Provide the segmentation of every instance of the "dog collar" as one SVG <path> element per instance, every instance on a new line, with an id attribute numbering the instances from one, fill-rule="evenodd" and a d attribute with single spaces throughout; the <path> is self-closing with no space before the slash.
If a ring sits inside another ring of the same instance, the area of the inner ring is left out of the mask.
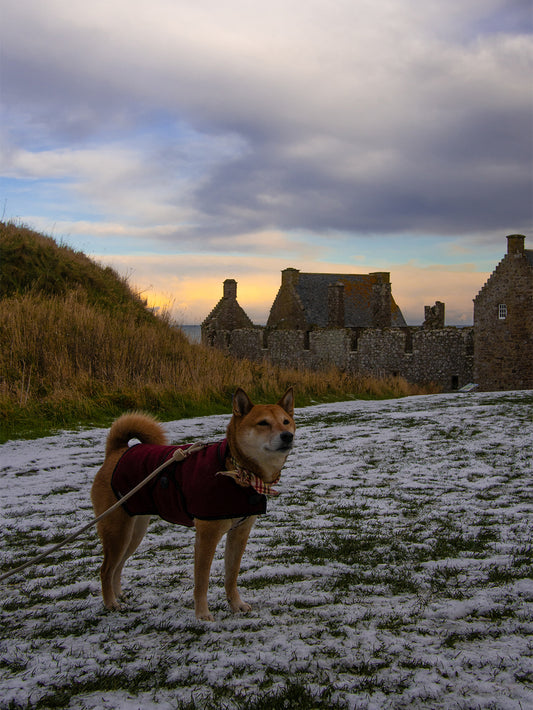
<path id="1" fill-rule="evenodd" d="M 229 471 L 219 471 L 216 475 L 225 475 L 234 479 L 237 484 L 243 487 L 248 487 L 250 486 L 260 494 L 275 497 L 280 493 L 272 487 L 279 482 L 282 473 L 279 473 L 277 477 L 271 484 L 264 481 L 252 472 L 245 469 L 240 466 L 233 456 L 230 461 L 235 468 Z"/>

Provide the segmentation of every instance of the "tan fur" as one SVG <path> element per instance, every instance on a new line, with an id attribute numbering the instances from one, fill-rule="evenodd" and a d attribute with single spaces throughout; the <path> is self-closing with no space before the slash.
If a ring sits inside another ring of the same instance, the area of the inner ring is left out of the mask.
<path id="1" fill-rule="evenodd" d="M 163 445 L 168 444 L 166 435 L 160 424 L 152 416 L 137 412 L 132 413 L 121 416 L 113 424 L 107 438 L 105 454 L 106 458 L 115 451 L 126 448 L 130 439 L 137 438 L 144 443 Z"/>
<path id="2" fill-rule="evenodd" d="M 227 436 L 231 452 L 241 466 L 252 471 L 266 482 L 272 482 L 280 472 L 290 450 L 295 429 L 293 418 L 294 408 L 292 387 L 275 405 L 254 405 L 240 387 L 235 394 L 233 404 L 233 415 L 228 425 Z M 238 520 L 195 520 L 194 587 L 195 614 L 197 619 L 214 620 L 208 608 L 207 595 L 211 565 L 217 546 L 226 533 L 225 560 L 225 591 L 232 612 L 249 611 L 252 607 L 241 599 L 237 586 L 238 573 L 249 535 L 257 516 L 251 516 L 235 527 Z M 130 516 L 121 507 L 96 524 L 103 546 L 104 559 L 100 571 L 103 600 L 107 608 L 120 608 L 121 574 L 126 560 L 134 553 L 146 533 L 150 516 Z M 140 413 L 130 413 L 122 416 L 114 422 L 107 437 L 105 460 L 94 481 L 91 494 L 95 515 L 100 515 L 117 501 L 111 487 L 111 477 L 118 460 L 127 449 L 129 440 L 135 438 L 144 443 L 166 445 L 167 438 L 160 424 L 153 418 Z"/>

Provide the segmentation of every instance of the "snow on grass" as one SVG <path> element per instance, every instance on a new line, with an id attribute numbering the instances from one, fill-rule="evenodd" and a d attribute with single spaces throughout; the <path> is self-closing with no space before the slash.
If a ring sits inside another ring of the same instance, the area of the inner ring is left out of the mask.
<path id="1" fill-rule="evenodd" d="M 354 402 L 315 406 L 297 411 L 297 441 L 282 476 L 281 494 L 255 526 L 243 562 L 240 583 L 243 597 L 254 605 L 249 615 L 231 615 L 224 600 L 222 548 L 215 559 L 209 596 L 215 624 L 195 622 L 192 598 L 193 532 L 157 519 L 123 575 L 129 601 L 122 612 L 107 613 L 101 605 L 98 574 L 100 547 L 94 530 L 35 566 L 1 583 L 0 709 L 51 707 L 161 710 L 181 708 L 349 708 L 355 710 L 399 708 L 524 710 L 533 706 L 533 459 L 532 392 L 417 397 L 385 402 Z M 88 492 L 103 457 L 105 430 L 68 432 L 35 441 L 11 441 L 0 447 L 2 484 L 0 568 L 4 572 L 41 552 L 93 517 Z M 172 441 L 217 439 L 223 436 L 228 416 L 166 423 Z"/>

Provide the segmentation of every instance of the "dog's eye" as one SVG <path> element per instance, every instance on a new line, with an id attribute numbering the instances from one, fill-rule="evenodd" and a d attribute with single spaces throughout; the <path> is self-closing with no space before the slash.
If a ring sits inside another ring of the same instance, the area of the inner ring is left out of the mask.
<path id="1" fill-rule="evenodd" d="M 285 419 L 283 422 L 283 424 L 286 426 L 290 424 L 288 423 L 290 423 L 288 419 Z"/>
<path id="2" fill-rule="evenodd" d="M 258 422 L 258 426 L 269 426 L 269 422 L 266 420 L 262 420 Z"/>

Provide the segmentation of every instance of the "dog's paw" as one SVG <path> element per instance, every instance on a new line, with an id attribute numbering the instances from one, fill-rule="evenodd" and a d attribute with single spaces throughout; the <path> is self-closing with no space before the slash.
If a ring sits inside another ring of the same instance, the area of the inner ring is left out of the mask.
<path id="1" fill-rule="evenodd" d="M 121 603 L 117 600 L 114 601 L 108 604 L 104 604 L 104 609 L 109 612 L 115 612 L 119 611 L 123 608 Z"/>
<path id="2" fill-rule="evenodd" d="M 246 613 L 251 611 L 252 609 L 251 605 L 245 602 L 240 599 L 234 601 L 228 600 L 230 608 L 233 613 L 237 613 L 241 612 Z"/>
<path id="3" fill-rule="evenodd" d="M 215 622 L 214 621 L 214 616 L 208 611 L 209 612 L 198 614 L 196 614 L 196 620 L 201 621 Z"/>

